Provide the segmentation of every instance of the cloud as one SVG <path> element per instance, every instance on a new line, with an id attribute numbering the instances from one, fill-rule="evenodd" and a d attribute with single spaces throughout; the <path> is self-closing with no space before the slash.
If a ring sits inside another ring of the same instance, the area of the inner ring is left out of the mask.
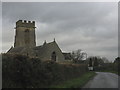
<path id="1" fill-rule="evenodd" d="M 86 51 L 89 55 L 93 55 L 106 56 L 109 60 L 113 60 L 116 56 L 117 58 L 118 40 L 118 25 L 117 21 L 118 17 L 117 8 L 117 2 L 115 3 L 105 2 L 101 3 L 83 2 L 78 3 L 72 2 L 59 2 L 54 3 L 44 2 L 37 3 L 33 2 L 29 3 L 25 2 L 18 2 L 20 3 L 14 2 L 13 3 L 7 2 L 3 2 L 3 10 L 2 8 L 3 16 L 3 31 L 4 29 L 3 36 L 3 45 L 6 45 L 4 46 L 3 47 L 4 51 L 12 45 L 13 45 L 15 30 L 14 32 L 15 22 L 20 19 L 25 20 L 35 20 L 36 22 L 36 31 L 37 45 L 39 45 L 43 44 L 44 40 L 47 40 L 47 42 L 52 42 L 54 37 L 55 38 L 63 52 L 64 51 L 69 52 L 73 50 L 80 49 Z"/>

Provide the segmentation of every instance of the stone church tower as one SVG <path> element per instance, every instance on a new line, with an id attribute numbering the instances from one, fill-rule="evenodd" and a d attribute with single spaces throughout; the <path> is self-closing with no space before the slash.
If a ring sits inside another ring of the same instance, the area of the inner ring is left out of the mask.
<path id="1" fill-rule="evenodd" d="M 29 21 L 27 22 L 26 20 L 22 21 L 23 20 L 19 20 L 16 22 L 16 26 L 15 30 L 16 28 L 15 39 L 14 47 L 35 47 L 36 45 L 36 43 L 35 38 L 36 40 L 35 31 L 35 21 L 31 21 L 33 22 Z"/>

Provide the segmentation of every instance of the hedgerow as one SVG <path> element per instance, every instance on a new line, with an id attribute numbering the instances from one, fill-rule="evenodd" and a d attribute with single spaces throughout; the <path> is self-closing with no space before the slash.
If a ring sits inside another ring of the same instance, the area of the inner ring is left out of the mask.
<path id="1" fill-rule="evenodd" d="M 36 57 L 29 57 L 24 55 L 14 54 L 2 54 L 2 82 L 3 88 L 46 88 L 50 86 L 51 85 L 53 85 L 61 83 L 63 81 L 78 77 L 79 77 L 83 74 L 88 71 L 86 65 L 74 64 L 60 64 L 53 61 L 48 60 L 44 61 L 43 61 Z"/>

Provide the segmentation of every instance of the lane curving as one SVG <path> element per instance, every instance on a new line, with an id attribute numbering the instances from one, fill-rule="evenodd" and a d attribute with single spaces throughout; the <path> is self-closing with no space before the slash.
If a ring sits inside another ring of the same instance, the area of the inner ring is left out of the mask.
<path id="1" fill-rule="evenodd" d="M 112 73 L 104 72 L 96 72 L 97 74 L 94 78 L 87 83 L 83 88 L 118 88 L 118 75 Z"/>

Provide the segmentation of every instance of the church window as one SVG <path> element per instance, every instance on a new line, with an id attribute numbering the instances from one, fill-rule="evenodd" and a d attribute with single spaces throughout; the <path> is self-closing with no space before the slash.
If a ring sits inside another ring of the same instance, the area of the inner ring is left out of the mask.
<path id="1" fill-rule="evenodd" d="M 25 32 L 29 32 L 29 29 L 26 29 Z"/>
<path id="2" fill-rule="evenodd" d="M 53 53 L 52 51 L 51 60 L 56 61 L 56 52 L 54 51 Z"/>

